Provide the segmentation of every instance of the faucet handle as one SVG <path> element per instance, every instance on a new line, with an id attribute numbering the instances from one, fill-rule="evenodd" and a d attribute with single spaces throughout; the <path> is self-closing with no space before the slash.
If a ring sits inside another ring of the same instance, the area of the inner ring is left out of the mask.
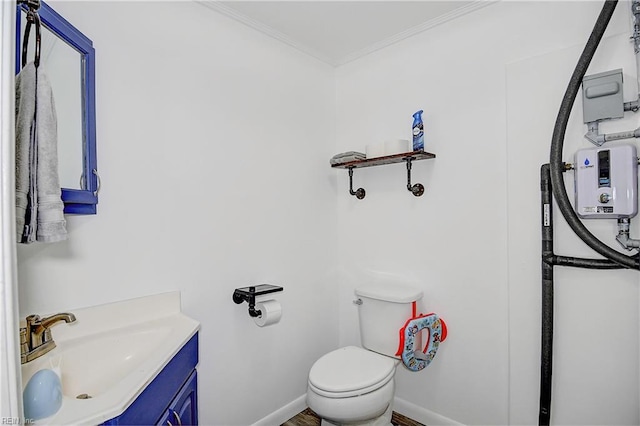
<path id="1" fill-rule="evenodd" d="M 21 327 L 20 330 L 20 342 L 21 354 L 26 353 L 29 351 L 29 338 L 26 327 Z"/>
<path id="2" fill-rule="evenodd" d="M 50 328 L 45 328 L 42 338 L 42 344 L 46 343 L 53 340 L 52 337 Z"/>
<path id="3" fill-rule="evenodd" d="M 36 314 L 33 314 L 26 317 L 27 327 L 28 328 L 33 325 L 39 322 L 40 320 L 40 316 Z"/>

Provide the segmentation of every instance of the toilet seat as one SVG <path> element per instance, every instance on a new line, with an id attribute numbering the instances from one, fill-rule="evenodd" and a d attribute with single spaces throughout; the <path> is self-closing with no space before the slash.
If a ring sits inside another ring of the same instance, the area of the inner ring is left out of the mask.
<path id="1" fill-rule="evenodd" d="M 309 387 L 319 395 L 331 398 L 347 398 L 372 392 L 382 387 L 393 379 L 396 367 L 399 361 L 355 346 L 348 346 L 328 353 L 316 361 L 309 372 Z"/>

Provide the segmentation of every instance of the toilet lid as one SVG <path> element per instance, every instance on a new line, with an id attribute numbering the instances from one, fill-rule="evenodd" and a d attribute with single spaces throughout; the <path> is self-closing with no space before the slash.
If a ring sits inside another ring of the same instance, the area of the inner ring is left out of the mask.
<path id="1" fill-rule="evenodd" d="M 391 358 L 354 346 L 349 346 L 328 353 L 316 361 L 309 372 L 309 384 L 318 390 L 330 393 L 351 393 L 355 391 L 364 390 L 370 392 L 379 388 L 393 378 L 397 361 Z"/>

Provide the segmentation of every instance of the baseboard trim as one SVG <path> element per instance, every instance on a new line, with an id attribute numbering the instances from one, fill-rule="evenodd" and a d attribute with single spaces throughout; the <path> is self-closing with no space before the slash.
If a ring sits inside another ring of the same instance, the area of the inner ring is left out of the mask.
<path id="1" fill-rule="evenodd" d="M 297 398 L 291 402 L 254 423 L 252 426 L 267 426 L 280 425 L 307 408 L 306 399 L 306 393 Z"/>
<path id="2" fill-rule="evenodd" d="M 394 411 L 421 423 L 431 426 L 464 426 L 463 424 L 451 419 L 429 410 L 399 398 L 395 396 L 394 401 Z"/>
<path id="3" fill-rule="evenodd" d="M 466 426 L 456 421 L 402 399 L 395 396 L 394 401 L 394 411 L 409 418 L 429 426 Z M 282 407 L 254 423 L 252 426 L 267 426 L 280 425 L 307 408 L 306 399 L 306 394 L 304 394 Z"/>

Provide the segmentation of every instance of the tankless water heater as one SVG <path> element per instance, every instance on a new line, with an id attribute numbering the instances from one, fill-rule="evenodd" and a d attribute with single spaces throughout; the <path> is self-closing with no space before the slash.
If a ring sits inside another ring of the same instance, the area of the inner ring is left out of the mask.
<path id="1" fill-rule="evenodd" d="M 621 145 L 580 150 L 576 152 L 574 165 L 575 171 L 575 208 L 578 215 L 583 218 L 630 218 L 637 214 L 638 204 L 637 200 L 638 180 L 638 160 L 635 145 Z"/>

